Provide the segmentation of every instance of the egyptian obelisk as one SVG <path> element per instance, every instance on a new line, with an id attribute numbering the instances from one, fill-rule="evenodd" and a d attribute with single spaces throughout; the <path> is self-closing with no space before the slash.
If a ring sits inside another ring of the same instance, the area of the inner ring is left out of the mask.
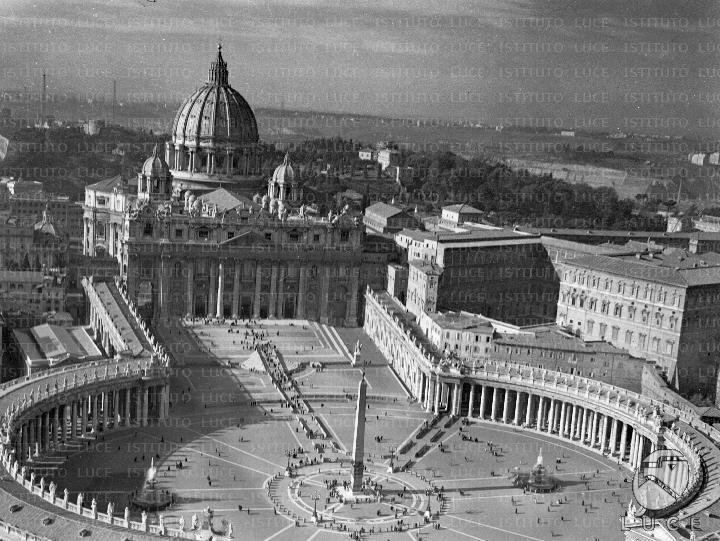
<path id="1" fill-rule="evenodd" d="M 365 420 L 366 408 L 366 391 L 367 385 L 364 372 L 362 378 L 359 384 L 356 414 L 354 438 L 352 476 L 350 489 L 353 493 L 357 493 L 361 492 L 364 469 L 364 463 L 363 459 L 364 451 Z"/>

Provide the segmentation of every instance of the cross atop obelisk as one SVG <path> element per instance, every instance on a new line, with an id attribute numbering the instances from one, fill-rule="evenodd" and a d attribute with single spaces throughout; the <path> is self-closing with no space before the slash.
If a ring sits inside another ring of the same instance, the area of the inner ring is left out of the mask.
<path id="1" fill-rule="evenodd" d="M 363 371 L 361 382 L 359 382 L 355 424 L 353 453 L 352 476 L 350 489 L 354 493 L 361 492 L 364 469 L 364 462 L 363 458 L 364 454 L 365 418 L 366 410 L 366 395 L 367 383 L 365 377 L 365 372 Z"/>

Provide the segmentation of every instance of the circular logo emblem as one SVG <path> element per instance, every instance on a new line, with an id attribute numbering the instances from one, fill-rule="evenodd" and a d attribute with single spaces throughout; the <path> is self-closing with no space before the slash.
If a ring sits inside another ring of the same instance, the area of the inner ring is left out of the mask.
<path id="1" fill-rule="evenodd" d="M 678 451 L 671 449 L 658 449 L 643 458 L 635 473 L 632 487 L 635 498 L 640 505 L 649 510 L 660 510 L 666 508 L 676 502 L 689 483 L 690 471 L 685 457 Z"/>

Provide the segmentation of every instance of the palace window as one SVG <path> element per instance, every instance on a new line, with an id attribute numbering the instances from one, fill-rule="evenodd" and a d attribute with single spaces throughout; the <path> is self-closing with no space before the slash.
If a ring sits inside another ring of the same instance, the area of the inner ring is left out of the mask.
<path id="1" fill-rule="evenodd" d="M 183 230 L 181 229 L 175 229 L 175 238 L 182 238 L 183 236 Z"/>
<path id="2" fill-rule="evenodd" d="M 148 222 L 144 224 L 143 235 L 146 236 L 152 236 L 153 234 L 153 227 L 152 223 Z"/>
<path id="3" fill-rule="evenodd" d="M 229 240 L 235 237 L 235 233 L 234 231 L 230 231 L 228 232 L 227 233 L 227 240 Z"/>
<path id="4" fill-rule="evenodd" d="M 265 240 L 272 240 L 272 233 L 265 233 Z"/>
<path id="5" fill-rule="evenodd" d="M 628 308 L 628 315 L 629 319 L 633 320 L 635 316 L 636 311 L 636 307 L 632 305 L 631 304 Z"/>
<path id="6" fill-rule="evenodd" d="M 601 323 L 599 326 L 599 337 L 602 339 L 604 339 L 607 326 L 605 323 Z"/>
<path id="7" fill-rule="evenodd" d="M 594 325 L 594 321 L 592 320 L 588 320 L 586 326 L 586 331 L 588 335 L 591 335 L 593 331 Z"/>
<path id="8" fill-rule="evenodd" d="M 673 316 L 670 316 L 669 321 L 669 328 L 671 329 L 675 329 L 677 322 L 677 317 Z"/>
<path id="9" fill-rule="evenodd" d="M 638 347 L 642 349 L 646 348 L 645 347 L 646 341 L 646 335 L 641 333 L 638 338 Z"/>
<path id="10" fill-rule="evenodd" d="M 665 346 L 665 354 L 671 355 L 673 352 L 674 341 L 666 341 Z"/>
<path id="11" fill-rule="evenodd" d="M 613 326 L 612 328 L 611 337 L 612 335 L 612 340 L 618 340 L 619 332 L 619 327 Z"/>
<path id="12" fill-rule="evenodd" d="M 659 352 L 660 348 L 660 339 L 656 337 L 652 339 L 652 348 L 651 348 L 653 352 Z"/>
<path id="13" fill-rule="evenodd" d="M 200 229 L 198 232 L 198 238 L 204 240 L 210 239 L 209 238 L 209 230 L 207 229 Z"/>
<path id="14" fill-rule="evenodd" d="M 622 313 L 622 305 L 620 304 L 615 304 L 614 309 L 614 316 L 619 317 L 621 317 Z"/>
<path id="15" fill-rule="evenodd" d="M 340 236 L 341 243 L 342 242 L 348 242 L 349 240 L 349 231 L 341 231 Z"/>
<path id="16" fill-rule="evenodd" d="M 320 234 L 317 234 L 317 233 L 313 235 L 313 242 L 317 243 L 320 242 Z"/>
<path id="17" fill-rule="evenodd" d="M 655 314 L 655 325 L 659 327 L 662 326 L 663 320 L 664 319 L 663 315 L 659 312 Z"/>
<path id="18" fill-rule="evenodd" d="M 626 331 L 625 336 L 625 344 L 631 344 L 632 340 L 633 332 L 631 331 Z"/>

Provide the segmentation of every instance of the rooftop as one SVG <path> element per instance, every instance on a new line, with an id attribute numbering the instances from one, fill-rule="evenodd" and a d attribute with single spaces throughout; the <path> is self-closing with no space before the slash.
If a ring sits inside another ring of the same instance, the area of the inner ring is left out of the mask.
<path id="1" fill-rule="evenodd" d="M 86 190 L 107 191 L 111 191 L 115 188 L 121 189 L 127 186 L 123 180 L 121 175 L 116 175 L 116 176 L 106 179 L 100 181 L 96 183 L 85 186 Z"/>
<path id="2" fill-rule="evenodd" d="M 442 206 L 442 210 L 446 210 L 448 211 L 461 213 L 472 214 L 482 214 L 482 211 L 469 205 L 465 204 L 454 204 L 456 205 L 451 205 L 443 207 Z"/>
<path id="3" fill-rule="evenodd" d="M 382 202 L 378 202 L 371 205 L 365 209 L 365 215 L 372 214 L 379 216 L 383 218 L 389 218 L 394 216 L 403 212 L 403 210 L 394 206 Z"/>
<path id="4" fill-rule="evenodd" d="M 566 260 L 565 264 L 569 266 L 605 272 L 618 276 L 659 282 L 680 287 L 687 287 L 714 284 L 720 284 L 720 255 L 710 252 L 701 255 L 689 254 L 682 250 L 670 250 L 662 253 L 635 255 L 586 255 L 573 260 Z"/>
<path id="5" fill-rule="evenodd" d="M 460 311 L 458 312 L 446 311 L 448 312 L 438 312 L 426 315 L 444 329 L 463 330 L 483 330 L 492 333 L 494 328 L 489 321 L 475 314 Z"/>
<path id="6" fill-rule="evenodd" d="M 494 340 L 496 344 L 503 345 L 549 349 L 582 353 L 601 353 L 606 354 L 629 355 L 627 351 L 602 341 L 587 342 L 577 337 L 568 334 L 555 326 L 549 326 L 533 333 L 521 333 L 515 334 L 499 333 Z"/>
<path id="7" fill-rule="evenodd" d="M 445 243 L 459 243 L 471 241 L 495 240 L 510 239 L 520 239 L 535 238 L 540 239 L 540 235 L 522 232 L 508 229 L 488 228 L 474 229 L 468 232 L 446 233 L 441 232 L 437 234 L 438 242 Z"/>
<path id="8" fill-rule="evenodd" d="M 26 361 L 32 364 L 46 364 L 49 368 L 67 360 L 75 361 L 94 360 L 102 357 L 102 353 L 94 343 L 92 339 L 83 327 L 61 327 L 56 325 L 42 324 L 27 330 L 21 330 L 17 329 L 13 331 L 16 341 L 21 349 Z"/>
<path id="9" fill-rule="evenodd" d="M 433 274 L 438 275 L 442 274 L 444 268 L 430 261 L 417 259 L 419 260 L 414 260 L 409 263 L 410 266 L 416 268 L 421 271 L 427 274 Z"/>

